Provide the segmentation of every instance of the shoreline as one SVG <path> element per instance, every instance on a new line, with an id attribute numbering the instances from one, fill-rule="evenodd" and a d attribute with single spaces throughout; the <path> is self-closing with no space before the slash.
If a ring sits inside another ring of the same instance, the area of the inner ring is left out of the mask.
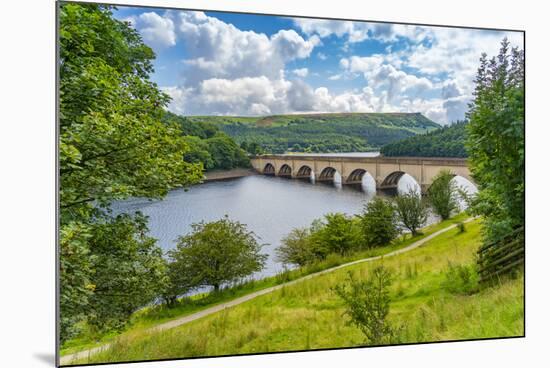
<path id="1" fill-rule="evenodd" d="M 202 182 L 205 183 L 209 182 L 227 180 L 250 176 L 259 174 L 254 169 L 242 168 L 234 168 L 236 169 L 224 170 L 216 170 L 204 173 L 204 178 Z"/>

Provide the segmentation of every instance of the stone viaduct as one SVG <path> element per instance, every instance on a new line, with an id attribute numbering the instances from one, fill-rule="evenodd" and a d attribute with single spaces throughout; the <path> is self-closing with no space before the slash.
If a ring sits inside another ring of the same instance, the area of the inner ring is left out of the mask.
<path id="1" fill-rule="evenodd" d="M 382 156 L 370 157 L 358 157 L 297 154 L 287 154 L 285 155 L 263 155 L 252 157 L 251 162 L 254 169 L 261 174 L 300 179 L 308 179 L 312 177 L 317 181 L 333 181 L 336 171 L 341 175 L 343 185 L 356 184 L 361 184 L 363 176 L 367 173 L 375 180 L 377 189 L 391 189 L 396 188 L 401 175 L 408 174 L 413 177 L 425 193 L 431 184 L 435 176 L 443 169 L 449 170 L 455 175 L 461 176 L 474 183 L 465 158 L 413 157 L 386 157 Z"/>

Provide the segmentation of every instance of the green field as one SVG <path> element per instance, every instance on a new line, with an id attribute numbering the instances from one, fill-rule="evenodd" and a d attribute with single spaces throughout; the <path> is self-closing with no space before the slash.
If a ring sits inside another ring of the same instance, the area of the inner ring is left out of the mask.
<path id="1" fill-rule="evenodd" d="M 386 254 L 405 247 L 416 241 L 432 234 L 437 231 L 449 226 L 455 222 L 465 220 L 467 215 L 463 213 L 447 220 L 425 227 L 422 234 L 413 238 L 409 235 L 404 235 L 392 244 L 387 246 L 370 249 L 343 256 L 332 254 L 325 260 L 303 268 L 291 270 L 279 275 L 241 284 L 224 290 L 217 294 L 202 294 L 196 295 L 189 299 L 181 299 L 177 306 L 169 308 L 163 306 L 147 307 L 135 313 L 124 331 L 113 331 L 105 333 L 98 333 L 85 326 L 82 333 L 78 336 L 66 342 L 62 347 L 61 352 L 62 356 L 98 346 L 113 341 L 116 337 L 143 333 L 147 329 L 161 323 L 176 319 L 237 298 L 244 295 L 289 281 L 345 263 L 365 258 Z"/>
<path id="2" fill-rule="evenodd" d="M 196 123 L 213 123 L 237 142 L 257 143 L 268 153 L 283 153 L 288 151 L 303 152 L 340 152 L 376 150 L 386 144 L 418 134 L 423 134 L 441 127 L 419 113 L 324 113 L 322 114 L 298 114 L 252 117 L 226 116 L 189 116 L 184 118 Z"/>
<path id="3" fill-rule="evenodd" d="M 500 285 L 482 290 L 462 288 L 460 279 L 450 276 L 457 265 L 473 265 L 475 252 L 480 242 L 480 223 L 476 222 L 467 224 L 465 233 L 452 230 L 436 237 L 418 249 L 380 261 L 359 264 L 292 285 L 227 310 L 170 330 L 153 333 L 138 328 L 115 340 L 111 348 L 80 363 L 204 356 L 261 352 L 341 347 L 364 345 L 364 340 L 359 330 L 346 324 L 343 304 L 331 289 L 344 281 L 351 270 L 358 277 L 363 277 L 377 264 L 382 263 L 393 271 L 395 280 L 391 290 L 392 301 L 389 321 L 399 330 L 397 343 L 405 343 L 523 335 L 523 278 L 504 280 Z"/>

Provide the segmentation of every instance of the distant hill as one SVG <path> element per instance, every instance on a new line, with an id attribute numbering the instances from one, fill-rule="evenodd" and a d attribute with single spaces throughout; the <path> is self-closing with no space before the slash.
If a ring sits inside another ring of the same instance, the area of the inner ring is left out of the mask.
<path id="1" fill-rule="evenodd" d="M 316 113 L 314 114 L 295 114 L 254 117 L 222 116 L 190 116 L 185 118 L 192 122 L 214 124 L 231 137 L 241 146 L 246 147 L 252 144 L 260 146 L 263 152 L 269 153 L 300 152 L 351 152 L 376 150 L 389 143 L 420 134 L 424 134 L 441 127 L 419 113 Z"/>
<path id="2" fill-rule="evenodd" d="M 468 157 L 465 146 L 466 132 L 466 122 L 457 122 L 457 123 L 432 131 L 426 134 L 409 137 L 386 145 L 381 148 L 381 153 L 386 156 L 413 156 L 446 157 Z"/>

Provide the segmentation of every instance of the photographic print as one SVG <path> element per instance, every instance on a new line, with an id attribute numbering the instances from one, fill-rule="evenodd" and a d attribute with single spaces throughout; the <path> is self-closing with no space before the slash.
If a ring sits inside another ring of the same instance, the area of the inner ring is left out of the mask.
<path id="1" fill-rule="evenodd" d="M 365 347 L 518 337 L 524 337 L 524 246 L 525 189 L 524 31 L 393 23 L 359 14 L 357 20 L 68 2 L 57 3 L 58 182 L 58 363 L 63 366 Z"/>

